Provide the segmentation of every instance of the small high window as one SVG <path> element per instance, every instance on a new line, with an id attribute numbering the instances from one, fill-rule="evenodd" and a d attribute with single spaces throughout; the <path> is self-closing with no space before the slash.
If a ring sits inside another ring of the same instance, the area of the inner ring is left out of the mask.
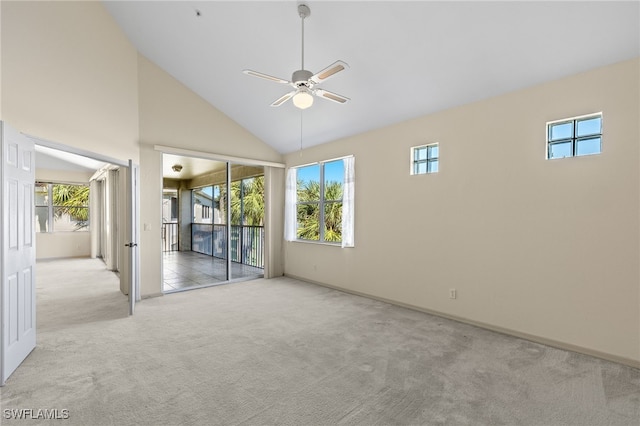
<path id="1" fill-rule="evenodd" d="M 425 145 L 412 148 L 412 175 L 431 173 L 435 173 L 438 172 L 439 164 L 439 147 L 437 143 L 433 144 Z"/>
<path id="2" fill-rule="evenodd" d="M 602 114 L 598 113 L 574 118 L 561 120 L 547 123 L 547 158 L 550 159 L 597 154 L 601 153 L 602 129 Z"/>

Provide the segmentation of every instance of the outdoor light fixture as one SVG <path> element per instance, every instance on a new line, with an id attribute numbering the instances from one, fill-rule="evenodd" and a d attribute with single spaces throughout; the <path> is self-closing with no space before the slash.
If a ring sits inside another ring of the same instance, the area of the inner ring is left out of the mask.
<path id="1" fill-rule="evenodd" d="M 313 97 L 309 90 L 303 86 L 298 89 L 298 90 L 293 97 L 293 102 L 296 107 L 303 110 L 309 108 L 313 103 Z"/>
<path id="2" fill-rule="evenodd" d="M 182 170 L 183 166 L 179 164 L 176 164 L 172 166 L 172 170 L 175 172 L 179 173 Z"/>

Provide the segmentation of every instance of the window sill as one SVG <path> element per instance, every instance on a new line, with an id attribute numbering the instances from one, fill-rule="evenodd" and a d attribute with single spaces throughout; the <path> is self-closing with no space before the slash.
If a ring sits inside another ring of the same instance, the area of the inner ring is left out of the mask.
<path id="1" fill-rule="evenodd" d="M 55 234 L 75 234 L 90 233 L 90 230 L 80 230 L 78 231 L 52 231 L 42 232 L 40 231 L 36 232 L 36 236 L 38 234 L 50 234 L 48 235 Z"/>
<path id="2" fill-rule="evenodd" d="M 296 239 L 288 242 L 307 244 L 317 245 L 330 246 L 334 247 L 343 248 L 342 247 L 341 243 L 322 242 L 320 241 L 306 240 Z"/>

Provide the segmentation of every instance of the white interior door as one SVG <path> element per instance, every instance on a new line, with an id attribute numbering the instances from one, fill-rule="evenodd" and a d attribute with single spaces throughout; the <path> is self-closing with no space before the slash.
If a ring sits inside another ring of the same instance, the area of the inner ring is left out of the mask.
<path id="1" fill-rule="evenodd" d="M 0 235 L 2 241 L 1 256 L 1 299 L 2 313 L 1 318 L 0 385 L 4 385 L 7 379 L 36 346 L 35 243 L 34 212 L 35 156 L 34 142 L 0 121 L 2 150 L 1 157 L 2 171 L 0 192 L 2 223 Z"/>
<path id="2" fill-rule="evenodd" d="M 133 315 L 135 308 L 135 303 L 140 300 L 139 291 L 139 250 L 138 246 L 139 236 L 139 190 L 138 186 L 139 176 L 139 168 L 130 159 L 127 170 L 127 207 L 128 211 L 126 228 L 128 241 L 125 245 L 128 249 L 128 264 L 129 262 L 128 275 L 129 315 Z"/>

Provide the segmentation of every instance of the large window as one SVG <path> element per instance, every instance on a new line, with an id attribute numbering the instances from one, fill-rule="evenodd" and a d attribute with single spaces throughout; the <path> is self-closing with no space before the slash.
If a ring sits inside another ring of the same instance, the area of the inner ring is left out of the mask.
<path id="1" fill-rule="evenodd" d="M 550 159 L 597 154 L 601 153 L 602 125 L 602 113 L 595 114 L 547 123 L 547 158 Z"/>
<path id="2" fill-rule="evenodd" d="M 342 216 L 344 176 L 344 167 L 342 159 L 324 163 L 320 163 L 298 168 L 297 173 L 297 239 L 336 243 L 342 242 Z"/>
<path id="3" fill-rule="evenodd" d="M 35 189 L 35 210 L 36 232 L 89 231 L 89 185 L 84 185 L 36 182 Z"/>
<path id="4" fill-rule="evenodd" d="M 287 171 L 285 197 L 285 216 L 284 237 L 286 241 L 310 241 L 340 245 L 342 247 L 354 247 L 355 241 L 354 213 L 355 209 L 355 157 L 349 156 L 341 159 L 324 161 L 303 166 L 292 167 Z"/>

